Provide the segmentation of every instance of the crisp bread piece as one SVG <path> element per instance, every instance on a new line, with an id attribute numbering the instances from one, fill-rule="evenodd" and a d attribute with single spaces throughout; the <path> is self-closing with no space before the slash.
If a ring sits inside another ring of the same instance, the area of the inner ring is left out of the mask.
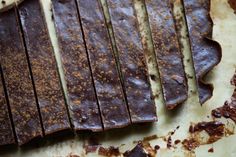
<path id="1" fill-rule="evenodd" d="M 128 110 L 123 91 L 121 82 L 119 76 L 118 70 L 116 66 L 116 62 L 114 52 L 113 54 L 111 43 L 106 25 L 104 16 L 101 5 L 99 0 L 77 0 L 82 24 L 82 28 L 84 33 L 85 41 L 91 66 L 96 91 L 102 118 L 103 124 L 105 130 L 113 128 L 118 128 L 126 126 L 130 124 L 130 119 Z"/>
<path id="2" fill-rule="evenodd" d="M 12 9 L 6 12 L 0 14 L 0 45 L 1 49 L 0 54 L 0 60 L 2 67 L 3 74 L 5 81 L 6 89 L 9 100 L 10 110 L 11 108 L 12 117 L 17 138 L 18 144 L 22 145 L 37 137 L 42 136 L 42 130 L 40 122 L 39 114 L 36 101 L 31 77 L 27 60 L 25 49 L 23 45 L 23 40 L 21 34 L 19 23 L 17 21 L 16 10 Z"/>
<path id="3" fill-rule="evenodd" d="M 184 69 L 183 60 L 183 56 L 181 52 L 175 25 L 174 18 L 172 12 L 171 4 L 170 0 L 149 0 L 145 1 L 149 19 L 154 47 L 157 60 L 159 73 L 160 75 L 163 93 L 166 106 L 169 109 L 173 109 L 179 104 L 183 103 L 187 99 L 188 95 L 188 91 L 186 75 Z"/>
<path id="4" fill-rule="evenodd" d="M 10 111 L 8 109 L 7 98 L 4 91 L 4 84 L 2 75 L 1 66 L 0 64 L 0 146 L 7 145 L 11 145 L 16 143 L 14 135 L 10 118 Z M 0 45 L 0 50 L 1 48 L 1 43 Z M 1 24 L 1 20 L 0 22 Z"/>
<path id="5" fill-rule="evenodd" d="M 61 84 L 60 85 L 60 80 L 52 45 L 51 43 L 46 25 L 46 21 L 44 19 L 39 0 L 26 0 L 18 6 L 19 16 L 23 31 L 23 35 L 25 40 L 27 52 L 29 57 L 29 61 L 31 66 L 36 93 L 42 119 L 43 126 L 45 135 L 64 130 L 70 129 L 70 124 Z"/>
<path id="6" fill-rule="evenodd" d="M 202 104 L 210 98 L 212 97 L 213 85 L 204 83 L 203 78 L 212 68 L 220 62 L 221 58 L 221 48 L 219 44 L 211 39 L 212 37 L 213 24 L 212 20 L 210 16 L 210 0 L 183 0 L 185 13 L 188 29 L 192 54 L 196 76 L 200 103 Z"/>
<path id="7" fill-rule="evenodd" d="M 81 28 L 78 14 L 75 1 L 73 0 L 62 1 L 60 0 L 52 0 L 52 7 L 55 26 L 57 33 L 58 40 L 60 48 L 60 52 L 66 81 L 68 98 L 69 108 L 71 115 L 73 125 L 76 130 L 86 130 L 99 131 L 103 130 L 100 115 L 95 92 L 92 80 L 91 72 L 89 66 L 89 62 L 87 56 Z"/>
<path id="8" fill-rule="evenodd" d="M 147 66 L 145 61 L 144 50 L 142 46 L 141 39 L 138 27 L 137 19 L 135 15 L 135 12 L 132 0 L 108 0 L 107 2 L 108 4 L 115 40 L 118 51 L 119 61 L 120 62 L 123 79 L 124 88 L 126 93 L 130 115 L 133 123 L 148 122 L 152 122 L 157 120 L 156 112 L 156 108 L 154 102 L 151 97 L 152 97 L 150 85 L 149 81 L 148 76 Z"/>

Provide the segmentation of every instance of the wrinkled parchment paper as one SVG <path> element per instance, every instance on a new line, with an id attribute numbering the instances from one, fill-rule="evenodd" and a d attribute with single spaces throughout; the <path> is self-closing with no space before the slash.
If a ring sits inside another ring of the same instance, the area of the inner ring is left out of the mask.
<path id="1" fill-rule="evenodd" d="M 212 0 L 211 15 L 214 22 L 214 29 L 213 38 L 221 44 L 222 48 L 222 62 L 212 70 L 208 75 L 206 81 L 214 84 L 215 89 L 214 92 L 213 97 L 202 106 L 198 102 L 198 96 L 196 91 L 195 80 L 191 79 L 188 80 L 189 88 L 189 99 L 182 105 L 174 111 L 167 111 L 164 106 L 160 88 L 159 79 L 155 82 L 151 81 L 153 92 L 155 96 L 155 101 L 157 106 L 158 122 L 151 125 L 137 125 L 122 129 L 115 130 L 102 133 L 80 133 L 75 137 L 67 137 L 67 136 L 40 142 L 39 146 L 26 148 L 0 151 L 0 157 L 65 157 L 72 153 L 82 157 L 85 156 L 100 156 L 96 153 L 86 154 L 83 148 L 84 143 L 89 137 L 94 136 L 99 139 L 99 143 L 106 147 L 112 146 L 119 147 L 121 152 L 131 149 L 135 146 L 134 141 L 142 140 L 146 136 L 156 135 L 161 138 L 150 141 L 152 146 L 159 145 L 162 147 L 158 151 L 157 156 L 164 157 L 201 157 L 205 156 L 212 157 L 236 157 L 236 146 L 235 148 L 236 135 L 232 135 L 228 137 L 224 137 L 215 143 L 208 145 L 202 145 L 193 152 L 190 152 L 184 149 L 181 144 L 176 146 L 175 148 L 167 149 L 166 146 L 166 142 L 160 137 L 166 136 L 178 126 L 181 126 L 172 137 L 173 141 L 177 139 L 183 140 L 189 136 L 188 131 L 189 125 L 195 122 L 208 121 L 212 120 L 210 115 L 212 109 L 223 105 L 225 101 L 231 97 L 234 87 L 229 83 L 235 71 L 236 65 L 236 16 L 226 0 Z M 158 79 L 159 77 L 157 73 L 152 44 L 149 35 L 150 31 L 146 29 L 147 24 L 147 20 L 144 14 L 143 3 L 139 0 L 134 0 L 138 15 L 140 27 L 144 42 L 147 43 L 146 50 L 146 55 L 150 62 L 148 63 L 149 69 L 149 73 L 156 75 Z M 59 52 L 53 23 L 51 19 L 50 4 L 50 0 L 41 0 L 45 12 L 50 34 L 56 55 L 60 70 L 61 70 Z M 188 40 L 186 40 L 186 29 L 184 26 L 181 31 L 182 35 L 181 41 L 184 46 L 183 50 L 185 67 L 186 73 L 190 76 L 194 76 L 193 70 L 191 64 L 193 63 L 186 61 L 191 58 L 189 49 Z M 181 16 L 180 0 L 173 0 L 175 1 L 174 5 L 175 15 Z M 229 129 L 234 130 L 235 124 L 230 120 L 221 119 Z M 6 4 L 3 6 L 0 2 L 0 8 L 9 6 L 13 0 L 5 0 Z M 209 154 L 208 150 L 214 147 L 214 152 Z M 104 0 L 101 0 L 104 6 L 105 6 Z"/>

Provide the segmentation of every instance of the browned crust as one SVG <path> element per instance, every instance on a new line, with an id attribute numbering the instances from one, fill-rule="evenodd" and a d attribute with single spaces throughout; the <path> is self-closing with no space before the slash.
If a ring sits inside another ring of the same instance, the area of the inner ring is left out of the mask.
<path id="1" fill-rule="evenodd" d="M 8 108 L 7 99 L 5 95 L 4 88 L 4 83 L 2 78 L 1 64 L 0 67 L 0 146 L 7 145 L 15 144 L 16 141 L 15 140 L 12 128 L 11 119 L 10 121 L 10 116 Z M 1 44 L 0 46 L 1 48 Z"/>
<path id="2" fill-rule="evenodd" d="M 157 59 L 158 67 L 162 85 L 162 89 L 166 106 L 169 109 L 173 109 L 179 104 L 183 103 L 187 99 L 188 95 L 188 88 L 185 71 L 184 70 L 183 60 L 183 56 L 181 52 L 177 34 L 176 31 L 175 23 L 172 11 L 171 4 L 170 0 L 147 0 L 146 5 L 149 18 L 149 21 L 151 29 L 153 42 Z"/>
<path id="3" fill-rule="evenodd" d="M 144 50 L 142 46 L 141 39 L 138 27 L 138 22 L 136 17 L 134 8 L 132 0 L 124 0 L 126 1 L 118 0 L 115 1 L 111 0 L 107 0 L 108 4 L 116 45 L 118 50 L 119 60 L 121 66 L 121 70 L 123 78 L 124 87 L 126 94 L 130 114 L 132 123 L 148 122 L 152 122 L 157 120 L 156 112 L 156 108 L 153 100 L 149 81 L 148 77 L 147 66 L 145 61 Z"/>
<path id="4" fill-rule="evenodd" d="M 206 84 L 203 80 L 206 74 L 216 66 L 220 61 L 222 56 L 221 51 L 221 46 L 217 42 L 212 40 L 213 23 L 210 14 L 210 0 L 183 0 L 186 18 L 188 29 L 192 54 L 197 82 L 200 103 L 202 104 L 212 97 L 213 89 L 213 85 L 209 84 Z"/>
<path id="5" fill-rule="evenodd" d="M 63 93 L 60 82 L 59 75 L 57 70 L 57 66 L 53 50 L 50 40 L 47 28 L 46 27 L 46 23 L 44 20 L 43 14 L 41 11 L 40 4 L 39 0 L 26 0 L 18 6 L 18 9 L 22 26 L 27 52 L 29 57 L 29 61 L 31 66 L 35 88 L 37 96 L 37 100 L 39 105 L 41 116 L 45 134 L 48 135 L 48 134 L 64 130 L 69 129 L 70 125 L 69 121 Z"/>
<path id="6" fill-rule="evenodd" d="M 18 143 L 20 145 L 22 145 L 37 137 L 42 136 L 42 130 L 40 122 L 39 114 L 34 94 L 32 82 L 30 75 L 27 59 L 22 40 L 21 35 L 20 28 L 16 17 L 16 13 L 14 9 L 13 9 L 0 15 L 0 46 L 2 51 L 0 57 L 4 77 L 6 86 L 7 94 L 9 98 L 9 104 L 11 109 L 12 117 L 14 125 Z"/>
<path id="7" fill-rule="evenodd" d="M 77 0 L 85 39 L 86 44 L 89 58 L 93 75 L 95 87 L 96 91 L 102 118 L 103 122 L 104 129 L 119 128 L 126 126 L 130 124 L 130 119 L 122 87 L 120 80 L 118 71 L 116 65 L 115 57 L 113 53 L 111 43 L 105 21 L 101 5 L 99 0 Z"/>
<path id="8" fill-rule="evenodd" d="M 53 15 L 59 43 L 61 56 L 67 87 L 69 102 L 69 108 L 71 115 L 72 122 L 76 130 L 86 130 L 99 131 L 103 130 L 100 115 L 95 93 L 92 81 L 91 71 L 90 70 L 84 43 L 80 24 L 75 1 L 73 0 L 52 0 Z"/>

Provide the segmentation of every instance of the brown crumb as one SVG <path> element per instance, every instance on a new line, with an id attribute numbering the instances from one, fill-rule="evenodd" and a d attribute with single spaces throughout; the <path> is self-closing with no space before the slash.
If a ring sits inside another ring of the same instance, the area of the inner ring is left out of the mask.
<path id="1" fill-rule="evenodd" d="M 208 151 L 209 153 L 213 153 L 214 152 L 214 148 L 210 148 Z"/>
<path id="2" fill-rule="evenodd" d="M 100 155 L 108 157 L 114 156 L 118 156 L 121 155 L 120 150 L 119 152 L 119 148 L 112 146 L 111 146 L 108 148 L 100 147 L 98 153 Z"/>
<path id="3" fill-rule="evenodd" d="M 155 145 L 154 149 L 157 150 L 161 149 L 160 148 L 160 146 L 159 145 Z"/>
<path id="4" fill-rule="evenodd" d="M 235 15 L 236 13 L 236 1 L 234 0 L 228 0 L 228 2 L 233 10 L 234 10 Z"/>
<path id="5" fill-rule="evenodd" d="M 3 0 L 1 1 L 2 5 L 5 5 L 7 3 L 5 2 L 7 1 Z"/>
<path id="6" fill-rule="evenodd" d="M 143 138 L 143 141 L 149 141 L 157 139 L 159 137 L 156 135 L 151 135 L 153 136 L 148 136 Z"/>
<path id="7" fill-rule="evenodd" d="M 175 142 L 175 146 L 176 145 L 180 143 L 182 141 L 178 140 L 175 140 L 174 144 Z"/>
<path id="8" fill-rule="evenodd" d="M 225 128 L 225 125 L 223 123 L 216 121 L 212 121 L 210 122 L 201 122 L 194 125 L 191 125 L 189 129 L 189 132 L 193 134 L 194 133 L 204 131 L 206 131 L 209 136 L 210 136 L 208 142 L 208 143 L 212 143 L 218 140 L 223 137 Z"/>
<path id="9" fill-rule="evenodd" d="M 229 104 L 226 100 L 226 103 L 222 107 L 212 110 L 212 116 L 216 118 L 222 118 L 220 117 L 228 118 L 232 120 L 236 123 L 236 106 L 232 104 L 235 102 L 231 101 L 233 102 Z"/>
<path id="10" fill-rule="evenodd" d="M 191 151 L 200 146 L 200 143 L 194 139 L 192 138 L 190 139 L 185 139 L 182 143 L 185 149 L 189 150 L 190 151 Z"/>
<path id="11" fill-rule="evenodd" d="M 77 155 L 71 153 L 66 157 L 79 157 L 81 156 Z"/>
<path id="12" fill-rule="evenodd" d="M 84 147 L 85 151 L 86 154 L 96 152 L 98 147 L 99 147 L 100 144 L 99 143 L 98 139 L 94 137 L 90 137 L 86 142 L 83 147 Z"/>
<path id="13" fill-rule="evenodd" d="M 172 146 L 172 139 L 170 135 L 167 140 L 167 148 L 171 148 Z"/>
<path id="14" fill-rule="evenodd" d="M 150 75 L 151 80 L 156 81 L 157 81 L 157 77 L 156 76 L 152 74 L 153 75 Z"/>

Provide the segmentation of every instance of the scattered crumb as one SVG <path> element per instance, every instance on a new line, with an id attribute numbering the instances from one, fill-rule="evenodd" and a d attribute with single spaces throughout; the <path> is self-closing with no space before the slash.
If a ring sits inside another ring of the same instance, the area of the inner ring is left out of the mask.
<path id="1" fill-rule="evenodd" d="M 100 147 L 98 151 L 98 154 L 101 155 L 108 157 L 114 156 L 118 156 L 121 155 L 120 150 L 119 152 L 119 148 L 112 146 L 111 146 L 108 148 Z"/>
<path id="2" fill-rule="evenodd" d="M 200 143 L 193 138 L 189 139 L 185 139 L 182 143 L 185 149 L 191 151 L 200 146 Z"/>
<path id="3" fill-rule="evenodd" d="M 66 157 L 79 157 L 81 156 L 77 155 L 71 153 Z"/>
<path id="4" fill-rule="evenodd" d="M 157 139 L 159 137 L 156 135 L 153 135 L 145 137 L 144 136 L 143 141 L 151 141 Z"/>
<path id="5" fill-rule="evenodd" d="M 86 140 L 83 146 L 84 149 L 86 154 L 91 153 L 93 153 L 97 151 L 97 149 L 100 145 L 98 139 L 94 137 L 90 137 L 87 141 Z"/>
<path id="6" fill-rule="evenodd" d="M 180 143 L 182 141 L 180 140 L 175 140 L 174 144 L 175 142 L 175 146 L 176 145 Z"/>
<path id="7" fill-rule="evenodd" d="M 214 151 L 213 147 L 212 149 L 211 147 L 208 151 L 209 153 L 213 153 Z"/>
<path id="8" fill-rule="evenodd" d="M 151 80 L 156 81 L 157 81 L 157 77 L 155 75 L 151 74 L 150 76 Z"/>
<path id="9" fill-rule="evenodd" d="M 160 146 L 159 145 L 155 145 L 154 149 L 157 150 L 161 149 L 160 148 Z"/>
<path id="10" fill-rule="evenodd" d="M 5 5 L 7 3 L 5 2 L 7 1 L 3 0 L 1 1 L 2 5 Z"/>
<path id="11" fill-rule="evenodd" d="M 189 131 L 192 135 L 193 134 L 203 131 L 206 131 L 209 136 L 208 143 L 208 144 L 211 143 L 215 142 L 222 138 L 224 136 L 225 126 L 222 122 L 216 121 L 212 121 L 208 122 L 200 122 L 194 125 L 191 125 L 189 129 Z"/>
<path id="12" fill-rule="evenodd" d="M 170 135 L 167 140 L 167 148 L 171 148 L 172 146 L 172 139 Z"/>
<path id="13" fill-rule="evenodd" d="M 228 0 L 228 2 L 233 10 L 234 10 L 235 15 L 236 13 L 236 1 L 234 0 Z"/>

